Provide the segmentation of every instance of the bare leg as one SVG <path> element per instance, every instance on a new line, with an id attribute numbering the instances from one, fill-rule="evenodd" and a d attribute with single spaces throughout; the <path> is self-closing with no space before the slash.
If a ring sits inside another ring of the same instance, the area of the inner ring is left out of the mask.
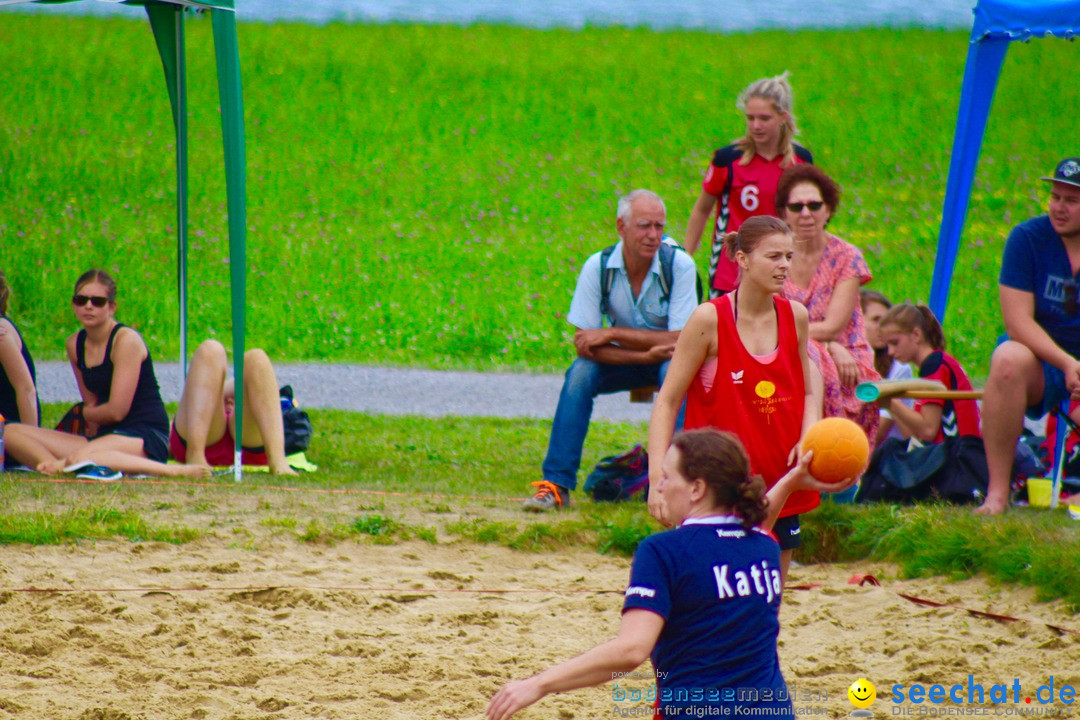
<path id="1" fill-rule="evenodd" d="M 223 391 L 226 379 L 227 357 L 224 346 L 218 341 L 208 340 L 201 343 L 194 353 L 175 419 L 176 430 L 186 443 L 186 464 L 209 468 L 205 453 L 206 447 L 219 441 L 225 435 L 226 423 L 224 411 Z"/>
<path id="2" fill-rule="evenodd" d="M 126 473 L 133 473 L 166 476 L 185 476 L 206 477 L 210 476 L 210 468 L 203 466 L 179 465 L 170 465 L 152 460 L 146 457 L 143 450 L 143 441 L 139 438 L 113 434 L 98 438 L 84 445 L 66 459 L 65 465 L 88 460 Z"/>
<path id="3" fill-rule="evenodd" d="M 269 358 L 262 349 L 254 349 L 245 353 L 244 374 L 244 394 L 242 445 L 248 447 L 264 446 L 270 471 L 275 474 L 293 475 L 298 474 L 288 464 L 285 458 L 283 424 L 277 378 Z"/>
<path id="4" fill-rule="evenodd" d="M 780 557 L 781 589 L 782 588 L 786 587 L 786 581 L 794 550 L 792 549 L 781 550 Z"/>
<path id="5" fill-rule="evenodd" d="M 982 430 L 989 473 L 988 494 L 983 504 L 976 508 L 975 513 L 993 515 L 1005 512 L 1009 503 L 1009 490 L 1015 446 L 1023 428 L 1023 417 L 1027 407 L 1040 401 L 1045 391 L 1041 363 L 1027 347 L 1015 341 L 1006 341 L 993 352 L 990 373 L 984 389 L 982 413 Z"/>
<path id="6" fill-rule="evenodd" d="M 66 458 L 88 444 L 87 438 L 46 428 L 16 423 L 5 426 L 5 452 L 18 461 L 47 475 L 59 474 L 67 464 Z"/>

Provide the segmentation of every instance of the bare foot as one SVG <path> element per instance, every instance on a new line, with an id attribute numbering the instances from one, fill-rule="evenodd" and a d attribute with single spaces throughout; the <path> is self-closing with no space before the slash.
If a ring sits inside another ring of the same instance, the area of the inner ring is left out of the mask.
<path id="1" fill-rule="evenodd" d="M 65 460 L 61 459 L 54 459 L 43 461 L 36 466 L 37 471 L 45 475 L 54 475 L 61 474 L 66 464 Z"/>
<path id="2" fill-rule="evenodd" d="M 211 467 L 205 465 L 177 464 L 179 465 L 168 465 L 171 471 L 169 476 L 176 477 L 208 478 L 212 475 Z"/>
<path id="3" fill-rule="evenodd" d="M 998 515 L 1004 513 L 1008 506 L 1008 499 L 1000 499 L 988 496 L 983 504 L 974 509 L 974 514 L 989 515 Z"/>
<path id="4" fill-rule="evenodd" d="M 269 466 L 271 475 L 289 475 L 296 476 L 300 474 L 287 463 L 286 463 L 281 466 L 277 466 L 272 464 Z"/>

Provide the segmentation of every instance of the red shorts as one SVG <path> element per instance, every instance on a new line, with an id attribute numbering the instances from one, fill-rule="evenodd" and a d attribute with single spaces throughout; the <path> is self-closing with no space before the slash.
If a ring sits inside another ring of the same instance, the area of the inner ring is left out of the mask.
<path id="1" fill-rule="evenodd" d="M 234 439 L 226 426 L 225 433 L 221 439 L 212 445 L 207 447 L 205 453 L 207 461 L 211 466 L 231 466 L 234 461 Z M 186 442 L 178 433 L 174 423 L 170 430 L 169 443 L 171 456 L 180 463 L 186 462 Z M 268 465 L 264 448 L 259 448 L 242 448 L 242 465 Z"/>

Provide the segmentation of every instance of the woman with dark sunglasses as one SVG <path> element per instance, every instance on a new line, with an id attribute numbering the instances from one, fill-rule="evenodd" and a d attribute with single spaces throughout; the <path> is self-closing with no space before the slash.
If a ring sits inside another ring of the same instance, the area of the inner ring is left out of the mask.
<path id="1" fill-rule="evenodd" d="M 36 374 L 34 362 L 26 345 L 19 331 L 12 320 L 7 317 L 9 290 L 4 273 L 0 270 L 0 414 L 5 422 L 12 423 L 20 422 L 29 425 L 38 425 L 40 415 L 36 386 Z"/>
<path id="2" fill-rule="evenodd" d="M 18 461 L 46 475 L 60 474 L 67 468 L 98 466 L 89 476 L 105 480 L 118 479 L 119 473 L 106 470 L 157 475 L 205 476 L 209 473 L 204 467 L 168 464 L 168 420 L 160 394 L 149 352 L 141 336 L 133 329 L 116 321 L 116 283 L 105 271 L 91 269 L 77 280 L 72 301 L 74 312 L 83 329 L 67 338 L 66 349 L 83 401 L 83 416 L 90 430 L 91 439 L 79 435 L 21 424 L 8 426 L 5 436 L 8 453 Z"/>
<path id="3" fill-rule="evenodd" d="M 781 177 L 777 186 L 776 201 L 780 216 L 794 230 L 795 251 L 783 291 L 785 296 L 806 306 L 810 318 L 808 352 L 821 374 L 824 384 L 823 417 L 847 417 L 860 425 L 873 446 L 879 421 L 878 407 L 857 400 L 854 392 L 858 383 L 882 379 L 874 366 L 874 352 L 867 339 L 859 297 L 860 287 L 871 281 L 872 276 L 860 250 L 825 230 L 839 204 L 840 189 L 836 182 L 815 165 L 801 165 L 788 168 Z"/>

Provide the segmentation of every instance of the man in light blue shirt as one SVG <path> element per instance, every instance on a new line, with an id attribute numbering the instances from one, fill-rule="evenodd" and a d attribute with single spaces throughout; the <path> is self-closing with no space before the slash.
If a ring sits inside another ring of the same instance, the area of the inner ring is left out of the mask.
<path id="1" fill-rule="evenodd" d="M 576 486 L 582 451 L 596 395 L 662 383 L 679 334 L 697 304 L 695 264 L 686 252 L 674 252 L 671 288 L 665 293 L 659 252 L 664 236 L 666 209 L 660 197 L 649 190 L 636 190 L 619 199 L 616 228 L 621 239 L 608 258 L 606 268 L 614 273 L 604 313 L 601 251 L 589 257 L 580 273 L 567 319 L 575 327 L 574 344 L 578 356 L 566 374 L 552 428 L 548 451 L 542 466 L 543 480 L 534 484 L 538 491 L 522 505 L 528 511 L 546 511 L 568 506 L 570 493 Z"/>

